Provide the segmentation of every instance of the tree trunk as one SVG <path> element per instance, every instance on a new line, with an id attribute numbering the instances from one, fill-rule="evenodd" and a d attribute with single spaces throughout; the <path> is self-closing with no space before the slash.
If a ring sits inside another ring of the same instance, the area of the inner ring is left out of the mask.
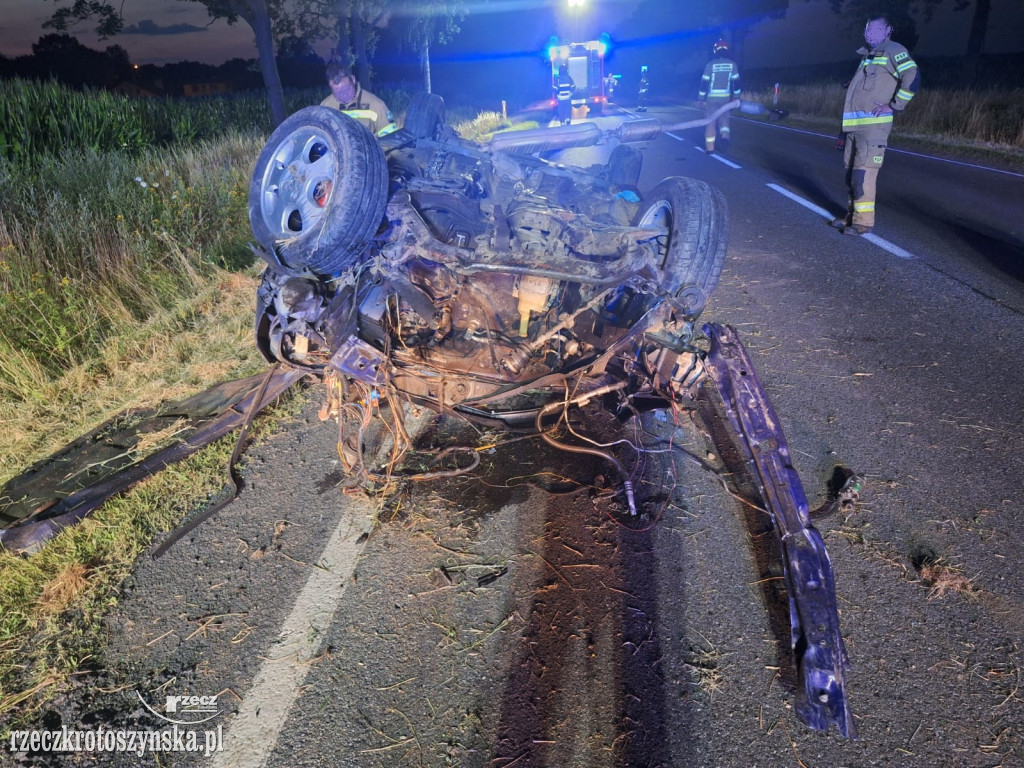
<path id="1" fill-rule="evenodd" d="M 240 15 L 252 28 L 257 46 L 260 66 L 267 94 L 273 125 L 275 127 L 285 120 L 287 115 L 284 100 L 283 91 L 276 61 L 270 20 L 265 0 L 246 0 L 244 11 Z"/>
<path id="2" fill-rule="evenodd" d="M 742 74 L 744 67 L 744 60 L 745 43 L 750 31 L 750 27 L 743 25 L 738 25 L 733 32 L 732 50 L 730 56 L 737 64 L 741 75 L 741 87 L 742 85 Z"/>
<path id="3" fill-rule="evenodd" d="M 429 38 L 424 43 L 421 55 L 421 62 L 424 79 L 424 85 L 426 93 L 432 93 L 431 69 L 430 62 L 430 50 Z"/>
<path id="4" fill-rule="evenodd" d="M 367 37 L 368 33 L 365 22 L 357 13 L 353 13 L 351 17 L 352 41 L 354 57 L 354 69 L 358 82 L 365 86 L 372 85 L 367 52 Z"/>
<path id="5" fill-rule="evenodd" d="M 338 7 L 338 26 L 337 43 L 334 51 L 332 57 L 340 63 L 344 65 L 351 65 L 353 60 L 349 18 L 349 14 L 346 3 L 341 3 Z"/>
<path id="6" fill-rule="evenodd" d="M 975 7 L 967 43 L 966 68 L 969 78 L 969 82 L 973 85 L 979 84 L 980 62 L 987 30 L 991 6 L 991 0 L 976 0 Z"/>

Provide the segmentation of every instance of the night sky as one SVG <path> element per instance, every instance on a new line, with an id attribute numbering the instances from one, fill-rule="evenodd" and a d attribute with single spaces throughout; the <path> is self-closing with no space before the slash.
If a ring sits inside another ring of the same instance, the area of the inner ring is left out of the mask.
<path id="1" fill-rule="evenodd" d="M 162 63 L 187 60 L 218 64 L 232 58 L 256 58 L 251 32 L 243 21 L 230 26 L 223 21 L 211 22 L 202 4 L 175 0 L 124 0 L 125 33 L 102 42 L 84 28 L 72 31 L 82 44 L 99 49 L 116 43 L 127 50 L 135 64 Z M 564 4 L 539 0 L 507 0 L 483 4 L 468 2 L 474 16 L 463 25 L 472 32 L 471 40 L 464 35 L 452 46 L 435 50 L 439 56 L 498 55 L 529 51 L 543 44 L 546 33 L 587 37 L 599 31 L 614 31 L 617 24 L 629 16 L 639 4 L 634 0 L 591 0 L 577 18 L 569 17 Z M 792 0 L 786 18 L 762 23 L 753 30 L 746 49 L 746 66 L 800 65 L 849 58 L 860 43 L 843 30 L 844 20 L 830 12 L 826 1 Z M 58 5 L 50 0 L 4 0 L 4 22 L 0 32 L 0 54 L 10 57 L 31 53 L 31 44 L 48 31 L 40 27 Z M 920 40 L 914 51 L 918 56 L 961 55 L 965 49 L 971 12 L 952 13 L 952 0 L 948 0 L 930 24 L 919 26 Z M 985 53 L 1024 52 L 1024 3 L 1020 0 L 993 0 Z M 666 18 L 670 18 L 676 2 L 664 1 Z M 485 16 L 479 13 L 484 7 L 506 11 Z"/>

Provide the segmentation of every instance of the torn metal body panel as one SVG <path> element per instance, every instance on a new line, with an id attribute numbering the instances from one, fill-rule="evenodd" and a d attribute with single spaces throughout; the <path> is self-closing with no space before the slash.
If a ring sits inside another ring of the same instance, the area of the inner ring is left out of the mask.
<path id="1" fill-rule="evenodd" d="M 824 731 L 833 723 L 848 739 L 856 737 L 856 728 L 845 694 L 845 673 L 849 662 L 840 630 L 832 567 L 822 537 L 810 521 L 807 500 L 798 474 L 792 465 L 789 448 L 779 420 L 754 369 L 748 353 L 732 327 L 710 324 L 703 326 L 711 344 L 706 361 L 707 370 L 721 396 L 734 431 L 755 470 L 761 495 L 780 540 L 787 589 L 790 599 L 791 639 L 801 684 L 795 708 L 804 723 Z"/>
<path id="2" fill-rule="evenodd" d="M 198 395 L 153 410 L 124 412 L 7 482 L 0 492 L 0 544 L 10 552 L 29 553 L 38 550 L 45 542 L 65 528 L 80 521 L 100 507 L 106 500 L 173 463 L 185 458 L 243 425 L 247 412 L 263 409 L 304 376 L 304 372 L 282 368 L 276 371 L 266 386 L 258 403 L 253 404 L 265 373 L 221 383 Z M 165 431 L 174 426 L 174 434 L 166 446 L 148 453 L 138 448 L 146 436 Z"/>

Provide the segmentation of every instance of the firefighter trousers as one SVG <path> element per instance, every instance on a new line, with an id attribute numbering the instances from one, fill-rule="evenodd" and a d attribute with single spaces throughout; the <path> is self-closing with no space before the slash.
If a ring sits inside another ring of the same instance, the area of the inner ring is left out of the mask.
<path id="1" fill-rule="evenodd" d="M 846 182 L 849 193 L 848 215 L 847 220 L 854 225 L 871 228 L 875 225 L 875 208 L 877 179 L 879 171 L 883 163 L 889 132 L 887 125 L 884 131 L 876 129 L 872 130 L 847 132 L 844 153 L 844 161 L 846 169 Z"/>
<path id="2" fill-rule="evenodd" d="M 724 141 L 730 141 L 730 123 L 729 118 L 730 112 L 726 110 L 716 121 L 708 122 L 705 127 L 705 150 L 712 151 L 715 147 L 716 137 L 720 137 Z M 707 97 L 705 109 L 705 118 L 707 118 L 717 110 L 731 101 L 730 97 L 716 97 Z"/>
<path id="3" fill-rule="evenodd" d="M 570 124 L 572 115 L 572 104 L 571 99 L 568 98 L 564 99 L 556 99 L 557 110 L 556 108 L 558 122 L 561 124 Z"/>

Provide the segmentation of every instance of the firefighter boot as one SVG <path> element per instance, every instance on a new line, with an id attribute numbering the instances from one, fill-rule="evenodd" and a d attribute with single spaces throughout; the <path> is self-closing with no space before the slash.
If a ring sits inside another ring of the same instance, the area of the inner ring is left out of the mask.
<path id="1" fill-rule="evenodd" d="M 872 231 L 872 228 L 856 224 L 850 224 L 842 229 L 842 233 L 846 235 L 854 235 L 858 236 L 868 234 Z"/>
<path id="2" fill-rule="evenodd" d="M 718 123 L 718 152 L 723 153 L 729 151 L 731 135 L 728 112 L 719 118 Z"/>
<path id="3" fill-rule="evenodd" d="M 856 168 L 852 172 L 852 187 L 853 199 L 851 223 L 843 229 L 843 234 L 862 235 L 871 232 L 875 223 L 875 202 L 878 168 L 872 168 L 864 169 Z"/>

